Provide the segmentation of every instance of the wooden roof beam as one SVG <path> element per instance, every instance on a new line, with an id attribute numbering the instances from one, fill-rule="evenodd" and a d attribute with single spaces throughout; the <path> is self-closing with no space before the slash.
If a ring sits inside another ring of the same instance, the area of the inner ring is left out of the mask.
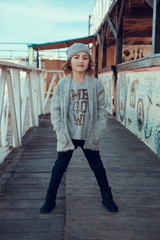
<path id="1" fill-rule="evenodd" d="M 118 37 L 119 33 L 121 22 L 123 18 L 123 14 L 126 1 L 127 0 L 122 0 L 120 9 L 118 21 L 117 26 L 116 33 L 117 31 L 117 35 Z"/>
<path id="2" fill-rule="evenodd" d="M 101 41 L 100 36 L 97 32 L 97 37 L 99 44 L 101 48 L 102 51 L 103 45 Z"/>
<path id="3" fill-rule="evenodd" d="M 154 0 L 145 0 L 148 4 L 149 5 L 153 8 L 154 2 Z M 157 6 L 158 4 L 160 0 L 157 0 Z"/>
<path id="4" fill-rule="evenodd" d="M 103 26 L 101 30 L 101 31 L 100 35 L 98 32 L 96 36 L 97 36 L 97 39 L 99 43 L 101 50 L 101 55 L 102 67 L 105 67 L 106 65 L 106 37 L 107 25 L 107 21 Z"/>
<path id="5" fill-rule="evenodd" d="M 153 8 L 153 0 L 145 0 L 148 4 L 149 5 Z"/>
<path id="6" fill-rule="evenodd" d="M 115 28 L 110 17 L 107 17 L 107 21 L 115 38 L 116 40 L 117 36 L 117 33 Z"/>

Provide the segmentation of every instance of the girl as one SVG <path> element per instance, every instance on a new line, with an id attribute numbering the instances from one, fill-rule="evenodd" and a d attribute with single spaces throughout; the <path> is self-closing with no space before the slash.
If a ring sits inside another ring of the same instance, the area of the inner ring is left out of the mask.
<path id="1" fill-rule="evenodd" d="M 51 104 L 51 121 L 56 132 L 57 136 L 57 145 L 58 157 L 53 168 L 51 177 L 47 192 L 46 198 L 44 203 L 40 210 L 41 213 L 49 213 L 56 205 L 56 199 L 57 191 L 64 173 L 66 170 L 72 156 L 74 149 L 80 146 L 90 166 L 94 173 L 101 192 L 102 202 L 107 209 L 112 212 L 117 212 L 118 208 L 114 201 L 108 182 L 106 172 L 102 163 L 99 151 L 99 144 L 102 133 L 106 126 L 106 116 L 105 93 L 102 84 L 95 78 L 91 77 L 93 64 L 89 48 L 85 45 L 81 43 L 75 43 L 67 49 L 67 61 L 64 67 L 64 72 L 69 75 L 59 81 L 54 91 Z"/>

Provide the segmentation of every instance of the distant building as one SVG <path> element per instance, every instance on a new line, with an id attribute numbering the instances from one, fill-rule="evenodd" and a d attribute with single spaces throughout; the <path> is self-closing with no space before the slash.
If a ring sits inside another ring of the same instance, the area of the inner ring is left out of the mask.
<path id="1" fill-rule="evenodd" d="M 100 25 L 103 20 L 103 19 L 107 13 L 111 5 L 114 1 L 115 0 L 96 0 L 94 6 L 94 14 L 91 18 L 91 22 L 93 22 L 93 27 L 91 24 L 90 34 L 94 34 L 95 33 L 97 29 Z"/>

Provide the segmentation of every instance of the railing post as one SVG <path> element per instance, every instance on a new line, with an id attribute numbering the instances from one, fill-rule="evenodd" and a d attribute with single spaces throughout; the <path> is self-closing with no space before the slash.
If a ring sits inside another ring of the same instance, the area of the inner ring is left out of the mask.
<path id="1" fill-rule="evenodd" d="M 6 76 L 6 68 L 2 68 L 1 70 L 0 85 L 0 119 L 1 119 L 3 108 L 4 94 L 5 90 Z"/>
<path id="2" fill-rule="evenodd" d="M 29 104 L 30 118 L 30 127 L 34 126 L 36 125 L 35 120 L 34 114 L 33 101 L 32 91 L 32 87 L 31 83 L 32 77 L 31 77 L 33 73 L 31 72 L 27 73 L 28 75 L 28 84 L 29 98 Z"/>
<path id="3" fill-rule="evenodd" d="M 12 69 L 11 74 L 12 78 L 12 82 L 14 101 L 16 107 L 15 108 L 16 117 L 17 123 L 18 132 L 19 140 L 19 144 L 22 145 L 22 128 L 21 111 L 21 100 L 20 83 L 20 70 L 18 69 Z"/>
<path id="4" fill-rule="evenodd" d="M 22 145 L 22 138 L 27 130 L 31 127 L 35 126 L 39 126 L 39 114 L 45 114 L 45 106 L 49 98 L 51 90 L 52 90 L 55 78 L 57 74 L 61 78 L 62 71 L 48 71 L 54 73 L 53 78 L 48 91 L 47 97 L 45 99 L 45 88 L 44 90 L 45 79 L 44 75 L 47 70 L 40 70 L 36 68 L 25 67 L 17 64 L 0 61 L 0 118 L 0 164 L 8 153 L 9 146 L 18 147 Z M 10 117 L 12 127 L 10 127 L 8 119 Z M 13 136 L 13 144 L 10 140 L 10 136 Z M 26 113 L 29 107 L 29 114 Z M 8 131 L 11 131 L 9 135 L 8 136 Z M 27 105 L 28 101 L 30 103 Z"/>
<path id="5" fill-rule="evenodd" d="M 40 114 L 45 114 L 45 83 L 44 74 L 42 71 L 39 76 L 39 83 L 40 97 L 40 105 L 41 103 L 40 108 Z"/>
<path id="6" fill-rule="evenodd" d="M 21 118 L 22 124 L 21 122 L 22 126 L 22 135 L 23 133 L 24 127 L 24 123 L 26 108 L 27 99 L 29 86 L 29 74 L 31 73 L 27 72 L 26 71 L 26 75 L 24 85 L 24 89 L 23 87 L 21 95 L 22 97 L 21 114 Z"/>
<path id="7" fill-rule="evenodd" d="M 19 138 L 18 129 L 16 115 L 16 109 L 14 96 L 13 87 L 11 76 L 10 70 L 11 69 L 7 68 L 7 81 L 8 91 L 10 106 L 11 119 L 13 132 L 14 140 L 15 147 L 19 147 L 20 145 Z"/>
<path id="8" fill-rule="evenodd" d="M 1 119 L 1 125 L 0 123 L 1 127 L 0 125 L 1 129 L 1 147 L 3 147 L 3 148 L 7 146 L 8 143 L 7 138 L 8 122 L 9 105 L 9 101 L 7 96 L 4 101 L 2 114 Z"/>
<path id="9" fill-rule="evenodd" d="M 47 103 L 52 89 L 55 79 L 56 75 L 56 73 L 54 73 L 49 87 L 47 95 L 45 101 L 45 107 Z"/>
<path id="10" fill-rule="evenodd" d="M 36 71 L 32 71 L 31 78 L 31 85 L 32 99 L 34 104 L 33 105 L 33 109 L 34 121 L 35 125 L 32 126 L 37 126 L 38 128 L 39 124 L 39 118 L 38 120 L 39 115 L 39 111 L 38 98 L 38 77 Z"/>

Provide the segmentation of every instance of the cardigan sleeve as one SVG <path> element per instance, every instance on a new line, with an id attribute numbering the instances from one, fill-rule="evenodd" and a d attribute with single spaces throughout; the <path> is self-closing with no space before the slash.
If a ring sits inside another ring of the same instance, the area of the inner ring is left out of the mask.
<path id="1" fill-rule="evenodd" d="M 53 127 L 56 132 L 59 131 L 61 123 L 61 115 L 60 100 L 60 92 L 59 85 L 58 83 L 56 87 L 55 87 L 51 102 L 51 109 L 50 107 L 51 115 L 51 122 L 53 126 Z"/>
<path id="2" fill-rule="evenodd" d="M 97 119 L 101 124 L 102 125 L 105 127 L 107 118 L 107 112 L 106 108 L 105 95 L 105 91 L 103 86 L 100 82 L 99 85 L 97 99 Z"/>

